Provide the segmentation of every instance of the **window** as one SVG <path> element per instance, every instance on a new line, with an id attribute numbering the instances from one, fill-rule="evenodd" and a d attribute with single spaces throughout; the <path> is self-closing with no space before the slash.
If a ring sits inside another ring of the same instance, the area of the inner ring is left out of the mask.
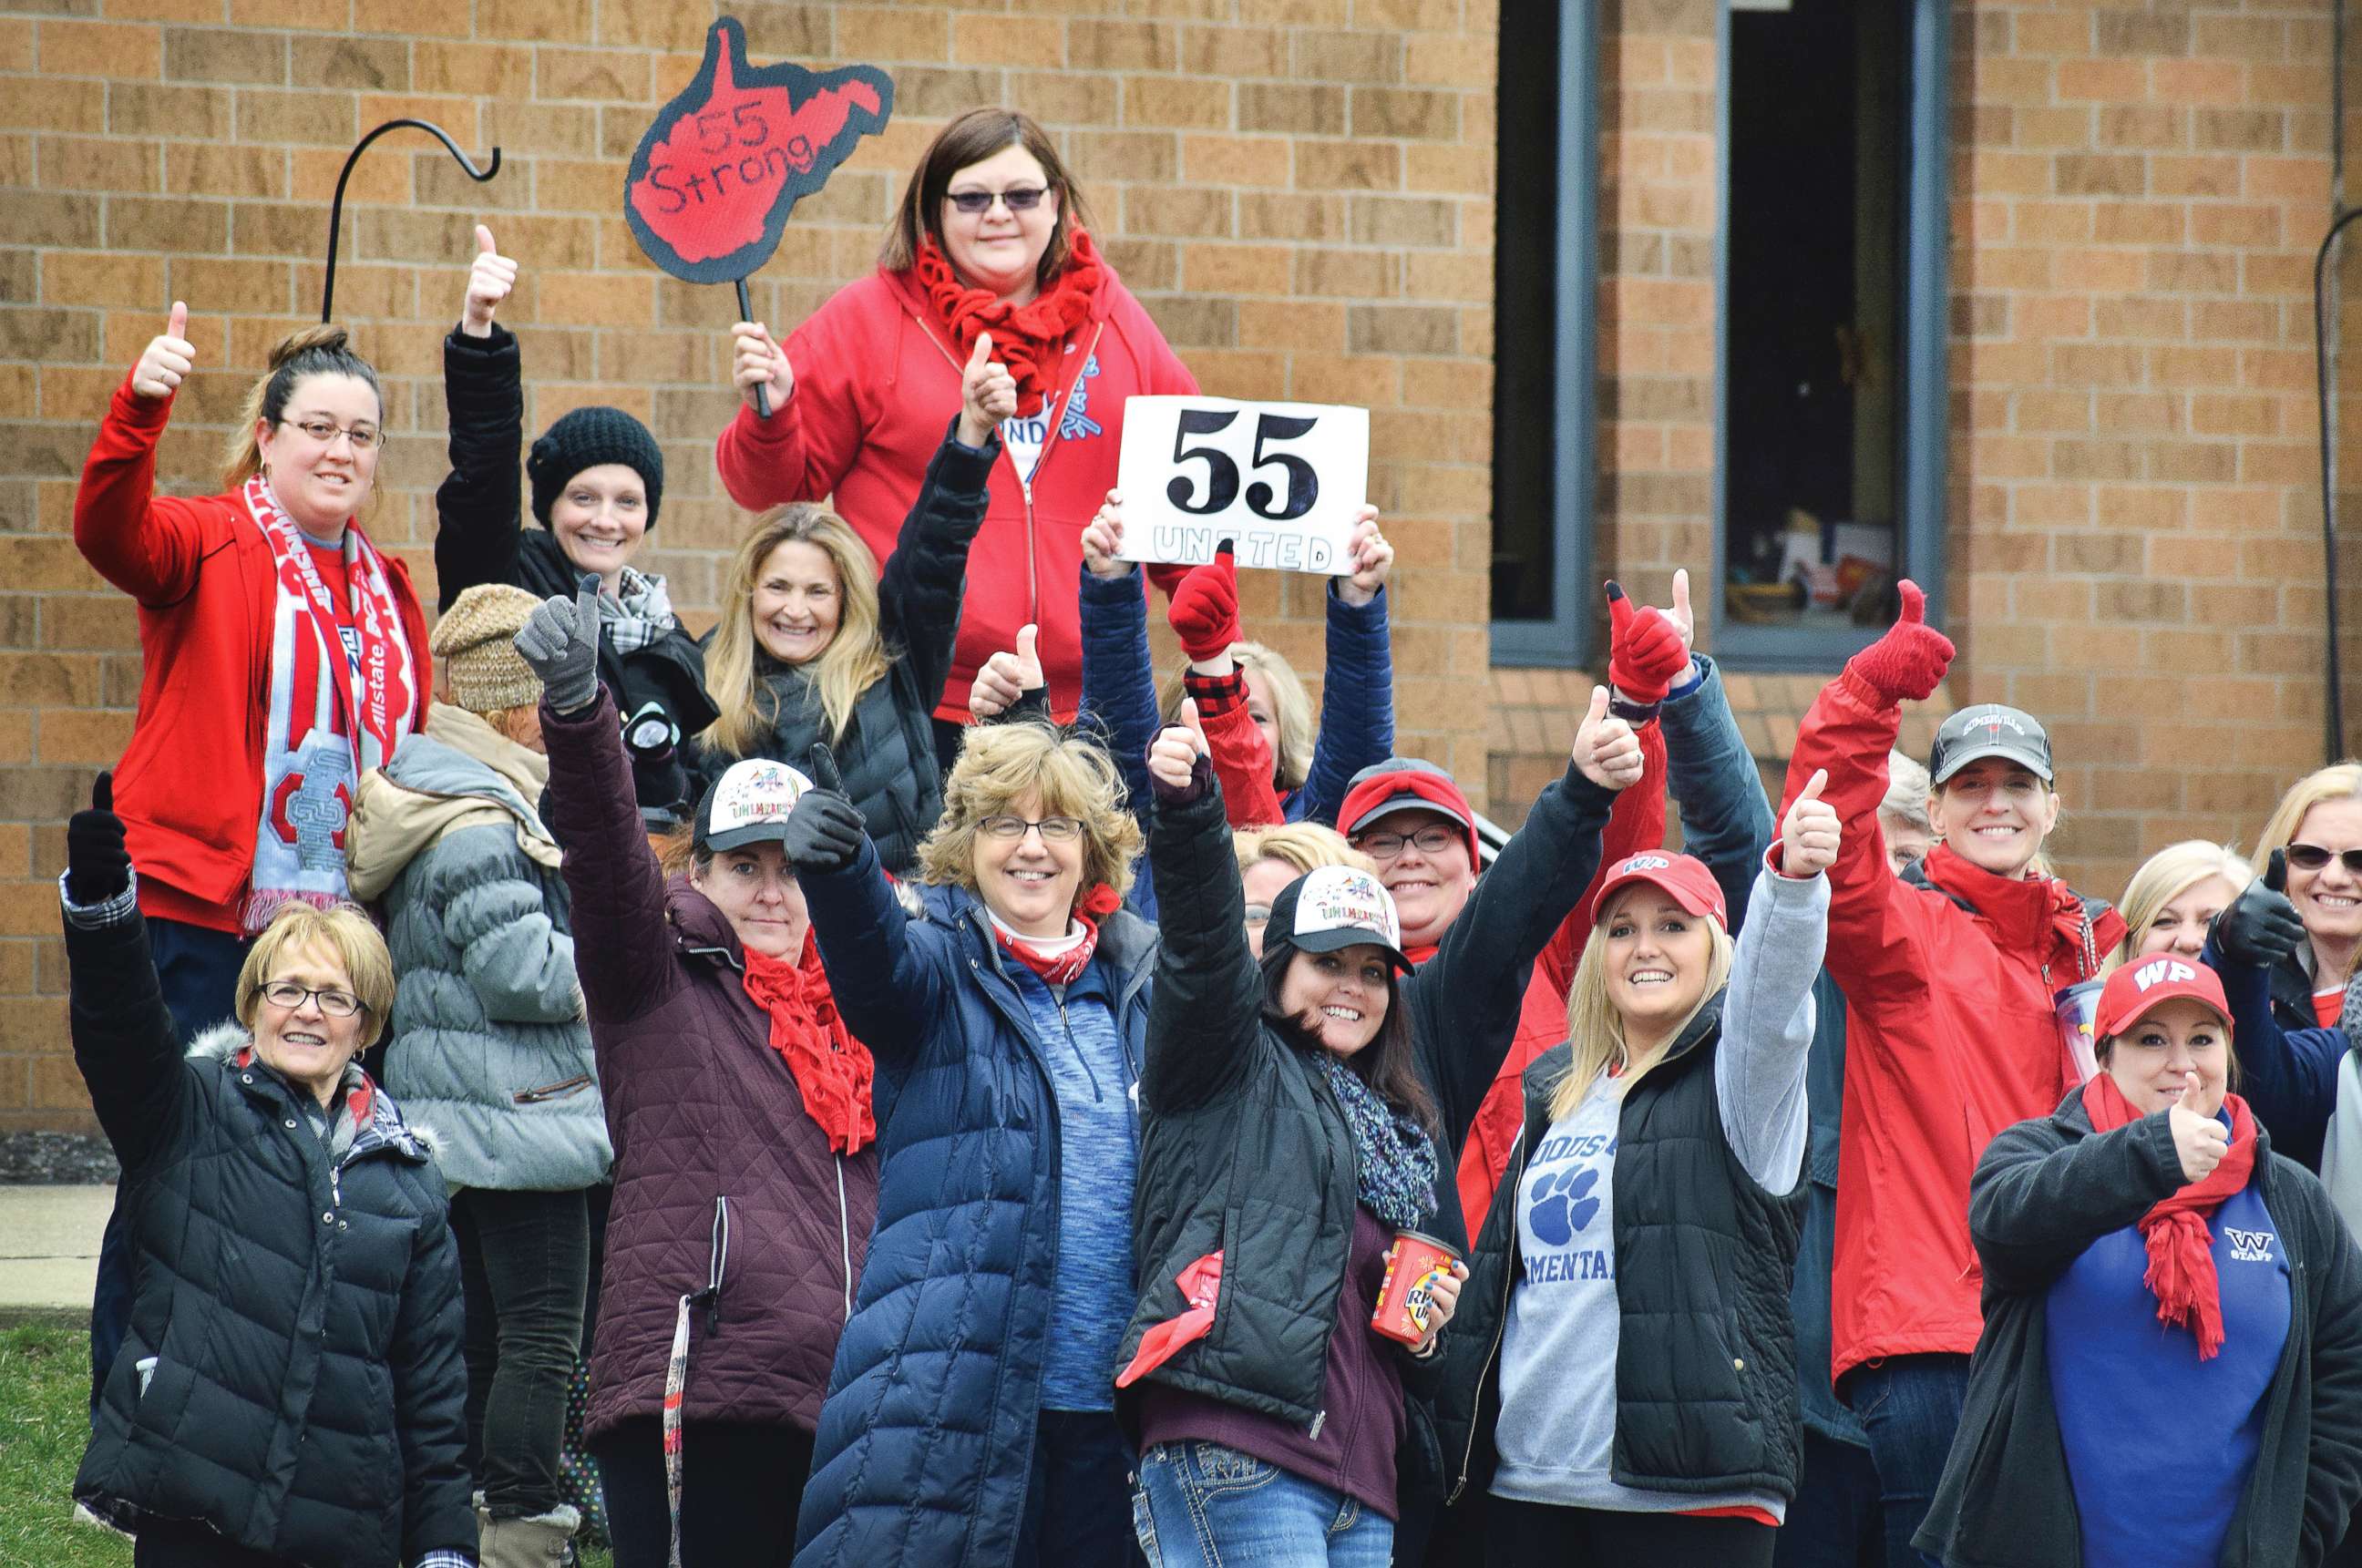
<path id="1" fill-rule="evenodd" d="M 1720 311 L 1720 448 L 1716 474 L 1717 649 L 1726 659 L 1757 668 L 1827 668 L 1872 638 L 1894 618 L 1896 577 L 1909 575 L 1936 595 L 1942 555 L 1945 309 L 1944 135 L 1948 7 L 1937 0 L 1743 0 L 1726 13 Z"/>

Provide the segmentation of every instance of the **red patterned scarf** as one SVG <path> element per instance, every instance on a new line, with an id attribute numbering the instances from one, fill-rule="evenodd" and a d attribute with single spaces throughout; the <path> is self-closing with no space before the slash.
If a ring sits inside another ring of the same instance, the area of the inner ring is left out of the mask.
<path id="1" fill-rule="evenodd" d="M 992 929 L 1002 948 L 1051 986 L 1065 986 L 1078 979 L 1093 958 L 1098 935 L 1098 921 L 1120 907 L 1121 900 L 1109 885 L 1098 884 L 1076 904 L 1071 919 L 1083 929 L 1082 939 L 1070 947 L 1054 955 L 1042 953 L 1021 936 L 1013 935 L 995 922 Z"/>
<path id="2" fill-rule="evenodd" d="M 992 357 L 1008 367 L 1018 387 L 1017 414 L 1028 417 L 1040 412 L 1046 397 L 1059 386 L 1066 339 L 1090 317 L 1096 295 L 1106 274 L 1088 234 L 1078 228 L 1072 231 L 1070 260 L 1051 287 L 1021 306 L 961 281 L 936 243 L 931 238 L 922 243 L 912 269 L 938 319 L 953 339 L 958 359 L 965 363 L 980 334 L 989 332 L 993 339 Z"/>
<path id="3" fill-rule="evenodd" d="M 815 943 L 807 940 L 800 964 L 793 965 L 748 950 L 745 950 L 745 990 L 769 1016 L 769 1043 L 786 1062 L 800 1091 L 806 1112 L 839 1154 L 855 1154 L 877 1136 L 871 1094 L 874 1066 L 870 1051 L 849 1033 L 835 1009 Z"/>
<path id="4" fill-rule="evenodd" d="M 2138 1223 L 2150 1262 L 2143 1282 L 2158 1298 L 2159 1320 L 2190 1328 L 2198 1342 L 2202 1360 L 2218 1355 L 2224 1338 L 2218 1281 L 2206 1222 L 2222 1202 L 2246 1187 L 2251 1176 L 2256 1154 L 2256 1123 L 2242 1098 L 2226 1094 L 2224 1103 L 2233 1120 L 2228 1152 L 2206 1179 L 2185 1186 L 2150 1209 Z M 2140 1118 L 2104 1070 L 2085 1087 L 2083 1104 L 2095 1132 L 2109 1132 Z"/>

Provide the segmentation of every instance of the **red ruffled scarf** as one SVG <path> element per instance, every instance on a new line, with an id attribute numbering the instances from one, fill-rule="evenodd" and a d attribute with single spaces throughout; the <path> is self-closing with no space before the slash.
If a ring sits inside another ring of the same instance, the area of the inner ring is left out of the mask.
<path id="1" fill-rule="evenodd" d="M 2150 1261 L 2143 1282 L 2158 1298 L 2160 1321 L 2188 1327 L 2196 1337 L 2202 1360 L 2217 1356 L 2224 1340 L 2218 1276 L 2213 1259 L 2207 1220 L 2225 1199 L 2246 1187 L 2251 1176 L 2256 1154 L 2256 1124 L 2242 1098 L 2226 1094 L 2224 1103 L 2233 1118 L 2228 1153 L 2203 1181 L 2187 1185 L 2152 1208 L 2138 1223 Z M 2109 1132 L 2140 1118 L 2104 1070 L 2085 1087 L 2083 1104 L 2095 1132 Z"/>
<path id="2" fill-rule="evenodd" d="M 1078 228 L 1071 234 L 1070 260 L 1051 287 L 1021 306 L 961 281 L 934 240 L 923 241 L 911 270 L 964 364 L 981 333 L 992 335 L 992 358 L 1008 367 L 1017 385 L 1017 414 L 1027 417 L 1040 412 L 1047 396 L 1059 386 L 1066 339 L 1091 316 L 1096 295 L 1106 274 L 1088 233 Z"/>
<path id="3" fill-rule="evenodd" d="M 1014 936 L 996 922 L 991 927 L 1002 948 L 1051 986 L 1065 986 L 1079 978 L 1093 957 L 1098 935 L 1098 921 L 1120 907 L 1121 900 L 1109 885 L 1098 884 L 1076 904 L 1071 918 L 1084 929 L 1081 940 L 1062 953 L 1046 955 L 1021 937 Z"/>
<path id="4" fill-rule="evenodd" d="M 871 1092 L 874 1066 L 869 1050 L 851 1035 L 838 1015 L 820 960 L 817 944 L 807 940 L 800 963 L 794 965 L 745 949 L 744 984 L 746 993 L 769 1017 L 769 1044 L 782 1055 L 798 1085 L 806 1111 L 836 1153 L 854 1154 L 876 1138 Z"/>

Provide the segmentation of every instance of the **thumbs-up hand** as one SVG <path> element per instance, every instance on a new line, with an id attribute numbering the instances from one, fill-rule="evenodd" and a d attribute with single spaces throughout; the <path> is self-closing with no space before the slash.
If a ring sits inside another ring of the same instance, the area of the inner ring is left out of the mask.
<path id="1" fill-rule="evenodd" d="M 1782 826 L 1783 874 L 1790 878 L 1807 879 L 1820 875 L 1833 866 L 1840 845 L 1841 824 L 1835 808 L 1821 797 L 1827 781 L 1827 770 L 1818 768 L 1790 807 Z"/>
<path id="2" fill-rule="evenodd" d="M 596 661 L 601 634 L 600 580 L 595 574 L 582 574 L 575 597 L 553 596 L 536 608 L 513 639 L 513 646 L 542 680 L 544 697 L 553 712 L 562 716 L 588 708 L 598 697 Z"/>
<path id="3" fill-rule="evenodd" d="M 149 402 L 170 398 L 193 366 L 194 348 L 185 337 L 188 312 L 185 303 L 175 300 L 171 305 L 165 332 L 149 341 L 132 371 L 131 388 L 135 395 Z"/>
<path id="4" fill-rule="evenodd" d="M 992 344 L 990 333 L 980 333 L 963 371 L 961 408 L 957 439 L 972 448 L 981 448 L 1002 422 L 1017 413 L 1017 387 L 1012 374 L 1001 364 L 991 359 Z"/>
<path id="5" fill-rule="evenodd" d="M 480 223 L 474 229 L 478 249 L 469 271 L 460 328 L 468 337 L 489 337 L 496 308 L 513 292 L 519 268 L 513 259 L 499 255 L 491 229 Z"/>
<path id="6" fill-rule="evenodd" d="M 72 814 L 67 825 L 66 898 L 74 905 L 85 908 L 104 903 L 128 889 L 132 865 L 127 853 L 124 823 L 112 810 L 112 774 L 103 770 L 94 780 L 91 808 Z"/>
<path id="7" fill-rule="evenodd" d="M 2202 1182 L 2219 1165 L 2228 1150 L 2228 1132 L 2220 1121 L 2197 1110 L 2202 1091 L 2200 1075 L 2193 1070 L 2185 1073 L 2183 1095 L 2169 1109 L 2169 1119 L 2185 1184 Z"/>
<path id="8" fill-rule="evenodd" d="M 1123 538 L 1122 500 L 1120 492 L 1111 489 L 1080 537 L 1085 569 L 1091 576 L 1107 580 L 1133 572 L 1133 563 L 1119 558 Z"/>
<path id="9" fill-rule="evenodd" d="M 843 782 L 831 748 L 824 743 L 815 743 L 810 754 L 810 772 L 815 787 L 802 794 L 789 816 L 781 848 L 798 872 L 828 873 L 845 869 L 856 861 L 865 837 L 866 820 L 844 792 Z"/>
<path id="10" fill-rule="evenodd" d="M 1916 584 L 1906 579 L 1898 584 L 1902 605 L 1899 620 L 1882 637 L 1849 659 L 1848 668 L 1868 684 L 1888 703 L 1927 699 L 1942 680 L 1957 650 L 1949 639 L 1925 624 L 1925 593 Z"/>
<path id="11" fill-rule="evenodd" d="M 1643 766 L 1641 746 L 1628 722 L 1607 715 L 1608 691 L 1605 686 L 1595 686 L 1586 715 L 1578 728 L 1572 752 L 1573 762 L 1585 778 L 1605 790 L 1622 790 L 1639 779 Z"/>
<path id="12" fill-rule="evenodd" d="M 1202 733 L 1181 724 L 1164 727 L 1152 744 L 1146 759 L 1152 784 L 1160 799 L 1181 802 L 1198 798 L 1199 783 L 1211 780 L 1209 769 L 1200 780 L 1199 759 L 1208 754 Z"/>
<path id="13" fill-rule="evenodd" d="M 2232 904 L 2214 916 L 2210 935 L 2219 955 L 2225 961 L 2267 969 L 2295 952 L 2307 934 L 2301 918 L 2286 894 L 2286 850 L 2275 849 L 2263 877 L 2251 883 Z"/>
<path id="14" fill-rule="evenodd" d="M 1630 701 L 1645 705 L 1662 701 L 1672 685 L 1689 667 L 1689 649 L 1682 631 L 1666 613 L 1652 606 L 1635 607 L 1617 583 L 1606 583 L 1611 627 L 1608 683 Z"/>
<path id="15" fill-rule="evenodd" d="M 1214 562 L 1192 569 L 1172 592 L 1166 616 L 1189 660 L 1197 664 L 1228 663 L 1231 645 L 1241 640 L 1234 542 L 1224 538 L 1218 546 Z"/>
<path id="16" fill-rule="evenodd" d="M 1018 630 L 1015 649 L 996 651 L 978 670 L 971 685 L 969 703 L 972 715 L 980 722 L 999 717 L 1029 693 L 1046 685 L 1037 649 L 1038 627 L 1030 623 Z"/>

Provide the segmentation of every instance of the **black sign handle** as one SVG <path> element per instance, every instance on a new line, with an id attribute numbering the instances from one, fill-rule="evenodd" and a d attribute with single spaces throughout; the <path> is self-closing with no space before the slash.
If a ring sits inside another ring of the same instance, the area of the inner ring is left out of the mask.
<path id="1" fill-rule="evenodd" d="M 359 156 L 380 137 L 392 130 L 406 127 L 423 129 L 436 138 L 475 182 L 488 182 L 501 170 L 502 153 L 498 145 L 491 149 L 488 165 L 480 170 L 447 132 L 435 123 L 416 118 L 399 118 L 381 124 L 365 135 L 351 149 L 340 173 L 332 202 L 321 320 L 324 325 L 333 320 L 334 286 L 339 239 L 341 210 L 348 181 Z"/>
<path id="2" fill-rule="evenodd" d="M 751 322 L 755 319 L 752 312 L 748 287 L 745 277 L 735 280 L 736 300 L 742 321 Z M 770 416 L 771 411 L 767 395 L 767 381 L 755 385 L 756 410 L 759 418 L 767 421 Z"/>

